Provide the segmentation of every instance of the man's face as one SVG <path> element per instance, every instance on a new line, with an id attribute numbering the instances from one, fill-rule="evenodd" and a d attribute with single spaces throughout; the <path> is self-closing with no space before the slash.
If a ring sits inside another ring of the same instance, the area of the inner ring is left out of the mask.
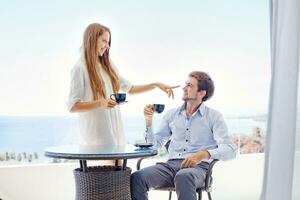
<path id="1" fill-rule="evenodd" d="M 193 100 L 197 100 L 197 99 L 199 95 L 198 94 L 198 85 L 197 87 L 198 81 L 193 77 L 188 77 L 188 78 L 185 83 L 185 86 L 183 88 L 183 94 L 182 98 L 184 101 Z"/>

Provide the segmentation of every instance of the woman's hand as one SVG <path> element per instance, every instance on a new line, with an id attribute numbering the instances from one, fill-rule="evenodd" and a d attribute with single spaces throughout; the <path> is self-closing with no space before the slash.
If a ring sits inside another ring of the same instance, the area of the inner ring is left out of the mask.
<path id="1" fill-rule="evenodd" d="M 85 112 L 90 111 L 94 109 L 101 108 L 111 108 L 117 105 L 118 104 L 114 101 L 110 99 L 99 99 L 99 100 L 84 102 L 80 101 L 75 103 L 71 109 L 70 108 L 70 112 L 74 113 L 75 112 Z"/>
<path id="2" fill-rule="evenodd" d="M 149 104 L 147 104 L 144 109 L 144 114 L 146 123 L 146 127 L 151 127 L 152 125 L 152 120 L 154 111 L 153 110 L 153 105 Z"/>
<path id="3" fill-rule="evenodd" d="M 116 106 L 117 104 L 117 102 L 113 100 L 109 99 L 102 99 L 98 100 L 99 102 L 99 107 L 104 108 L 112 108 Z"/>
<path id="4" fill-rule="evenodd" d="M 155 83 L 155 86 L 160 89 L 166 93 L 167 93 L 167 94 L 170 99 L 171 95 L 173 100 L 174 98 L 174 94 L 172 89 L 174 89 L 180 87 L 180 85 L 174 86 L 169 86 L 162 83 Z"/>

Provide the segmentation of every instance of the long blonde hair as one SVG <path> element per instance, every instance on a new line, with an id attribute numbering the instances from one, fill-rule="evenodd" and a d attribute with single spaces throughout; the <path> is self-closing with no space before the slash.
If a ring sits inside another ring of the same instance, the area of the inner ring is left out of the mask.
<path id="1" fill-rule="evenodd" d="M 101 57 L 98 55 L 97 42 L 98 39 L 105 31 L 109 33 L 110 37 L 109 42 L 109 47 L 111 44 L 111 33 L 109 28 L 97 23 L 93 23 L 88 26 L 85 31 L 83 41 L 84 56 L 87 67 L 87 70 L 89 75 L 90 83 L 93 95 L 93 99 L 96 100 L 100 98 L 106 98 L 105 85 L 103 78 L 97 69 L 98 63 L 102 64 L 102 69 L 104 69 L 108 74 L 110 78 L 114 93 L 118 92 L 120 88 L 119 80 L 117 74 L 111 66 L 109 59 L 109 49 L 107 49 Z"/>

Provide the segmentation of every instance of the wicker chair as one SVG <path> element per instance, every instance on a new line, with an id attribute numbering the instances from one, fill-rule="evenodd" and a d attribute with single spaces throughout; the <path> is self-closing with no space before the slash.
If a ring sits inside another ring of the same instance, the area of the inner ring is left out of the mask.
<path id="1" fill-rule="evenodd" d="M 212 200 L 211 194 L 213 179 L 212 175 L 212 171 L 213 167 L 218 160 L 216 159 L 215 159 L 211 162 L 210 163 L 208 169 L 206 173 L 206 176 L 204 186 L 197 189 L 198 196 L 198 200 L 202 200 L 202 191 L 203 191 L 207 192 L 208 198 L 210 200 Z M 169 192 L 169 200 L 171 200 L 172 196 L 172 192 L 176 190 L 175 189 L 174 187 L 168 187 L 164 188 L 156 188 L 156 190 L 170 191 Z M 140 170 L 141 163 L 144 158 L 139 158 L 137 164 L 137 170 Z M 166 147 L 168 147 L 167 145 Z"/>

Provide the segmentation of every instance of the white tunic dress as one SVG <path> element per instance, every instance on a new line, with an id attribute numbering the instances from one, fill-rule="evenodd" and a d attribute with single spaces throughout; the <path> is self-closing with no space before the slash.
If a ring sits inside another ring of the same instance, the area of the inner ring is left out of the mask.
<path id="1" fill-rule="evenodd" d="M 126 142 L 120 110 L 118 105 L 113 108 L 106 109 L 100 108 L 94 109 L 90 111 L 84 112 L 79 113 L 80 140 L 80 145 L 110 145 L 108 144 L 117 145 L 124 145 Z M 93 96 L 92 91 L 90 86 L 90 82 L 88 73 L 84 58 L 82 57 L 75 65 L 71 72 L 71 84 L 69 98 L 67 105 L 69 111 L 77 101 L 93 101 Z M 99 70 L 105 83 L 105 87 L 107 98 L 114 93 L 110 79 L 108 74 L 103 70 Z M 116 67 L 111 62 L 111 64 L 118 76 L 122 92 L 128 92 L 132 86 L 130 82 L 123 78 L 119 73 Z"/>

